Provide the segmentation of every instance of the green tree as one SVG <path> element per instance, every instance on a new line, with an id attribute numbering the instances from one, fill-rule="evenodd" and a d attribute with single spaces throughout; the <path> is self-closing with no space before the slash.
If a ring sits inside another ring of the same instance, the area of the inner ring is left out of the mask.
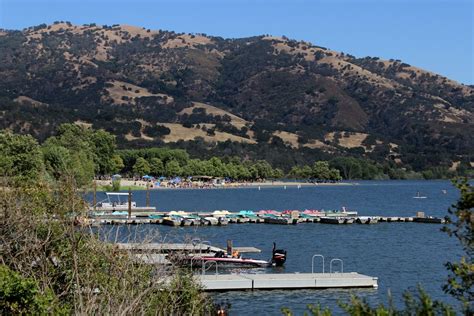
<path id="1" fill-rule="evenodd" d="M 98 130 L 91 133 L 89 137 L 93 149 L 94 155 L 95 171 L 99 174 L 109 174 L 113 173 L 116 166 L 114 163 L 114 156 L 116 147 L 116 143 L 115 136 L 103 130 Z"/>
<path id="2" fill-rule="evenodd" d="M 112 191 L 116 192 L 120 191 L 121 185 L 121 178 L 114 178 L 112 181 Z"/>
<path id="3" fill-rule="evenodd" d="M 211 168 L 209 175 L 212 176 L 217 177 L 221 177 L 225 176 L 227 172 L 226 167 L 226 165 L 217 157 L 211 157 L 213 158 L 209 159 L 209 163 Z"/>
<path id="4" fill-rule="evenodd" d="M 69 150 L 62 146 L 47 142 L 42 147 L 43 156 L 46 169 L 49 175 L 58 180 L 61 176 L 68 174 L 72 174 L 72 163 Z"/>
<path id="5" fill-rule="evenodd" d="M 237 165 L 233 163 L 228 163 L 230 164 L 226 164 L 226 170 L 227 172 L 225 176 L 233 179 L 237 179 L 238 175 L 238 167 Z"/>
<path id="6" fill-rule="evenodd" d="M 277 168 L 275 169 L 274 169 L 272 177 L 278 179 L 280 179 L 284 177 L 284 173 L 282 169 Z"/>
<path id="7" fill-rule="evenodd" d="M 117 252 L 115 247 L 73 224 L 73 219 L 69 213 L 81 214 L 86 211 L 86 204 L 82 199 L 82 193 L 76 191 L 72 181 L 63 178 L 57 183 L 36 183 L 31 186 L 3 190 L 0 199 L 2 207 L 2 219 L 9 225 L 0 225 L 1 264 L 0 269 L 0 315 L 7 315 L 76 315 L 128 314 L 135 315 L 212 315 L 212 304 L 200 291 L 199 286 L 193 282 L 193 277 L 180 271 L 159 272 L 149 265 L 136 260 L 126 252 Z"/>
<path id="8" fill-rule="evenodd" d="M 341 174 L 344 179 L 351 179 L 360 178 L 361 176 L 361 168 L 360 164 L 358 160 L 352 157 L 340 157 L 333 159 L 331 162 L 331 166 L 339 170 Z"/>
<path id="9" fill-rule="evenodd" d="M 241 164 L 237 164 L 235 168 L 236 170 L 236 179 L 238 179 L 247 180 L 251 178 L 251 174 L 246 166 Z"/>
<path id="10" fill-rule="evenodd" d="M 307 179 L 311 177 L 313 172 L 311 167 L 307 165 L 306 165 L 301 168 L 300 175 L 301 178 Z"/>
<path id="11" fill-rule="evenodd" d="M 161 159 L 154 157 L 155 158 L 151 158 L 149 163 L 150 165 L 150 173 L 155 176 L 160 176 L 164 174 L 164 165 Z"/>
<path id="12" fill-rule="evenodd" d="M 326 161 L 316 161 L 313 166 L 312 171 L 312 176 L 313 178 L 325 181 L 330 180 L 331 176 L 330 168 L 329 167 L 329 163 Z"/>
<path id="13" fill-rule="evenodd" d="M 61 146 L 69 150 L 70 164 L 67 169 L 73 174 L 77 186 L 82 187 L 88 185 L 94 177 L 96 168 L 95 161 L 94 145 L 90 140 L 91 130 L 74 124 L 63 124 L 58 127 L 56 136 L 48 138 L 44 145 L 45 147 L 54 146 Z"/>
<path id="14" fill-rule="evenodd" d="M 263 179 L 265 179 L 271 177 L 273 174 L 273 170 L 271 166 L 267 161 L 261 160 L 254 165 L 257 170 L 258 174 L 258 178 Z"/>
<path id="15" fill-rule="evenodd" d="M 138 157 L 133 167 L 133 170 L 134 174 L 138 175 L 141 177 L 149 173 L 150 173 L 150 166 L 149 164 L 144 158 L 140 157 Z"/>
<path id="16" fill-rule="evenodd" d="M 7 266 L 2 264 L 0 267 L 0 314 L 5 315 L 12 315 L 33 314 L 44 315 L 52 313 L 55 314 L 66 314 L 55 304 L 53 294 L 49 291 L 42 293 L 37 283 L 32 279 L 23 277 L 18 273 L 12 270 Z"/>
<path id="17" fill-rule="evenodd" d="M 125 167 L 124 163 L 122 159 L 119 155 L 115 154 L 112 158 L 112 164 L 113 166 L 111 172 L 113 173 L 117 173 L 121 172 L 121 170 Z"/>
<path id="18" fill-rule="evenodd" d="M 182 171 L 182 169 L 177 161 L 173 160 L 171 160 L 167 162 L 165 166 L 165 175 L 170 177 L 175 176 L 181 175 Z"/>
<path id="19" fill-rule="evenodd" d="M 254 165 L 252 165 L 248 167 L 248 171 L 250 176 L 249 179 L 255 180 L 259 179 L 259 175 L 257 167 Z"/>
<path id="20" fill-rule="evenodd" d="M 0 147 L 1 151 L 0 160 L 0 175 L 9 177 L 15 184 L 19 185 L 25 182 L 38 180 L 42 177 L 44 169 L 43 158 L 40 147 L 35 139 L 28 135 L 18 135 L 7 132 L 0 132 Z"/>
<path id="21" fill-rule="evenodd" d="M 450 273 L 447 284 L 444 286 L 444 290 L 460 301 L 463 305 L 465 313 L 469 315 L 474 315 L 474 220 L 474 187 L 470 185 L 467 179 L 453 181 L 453 183 L 460 191 L 460 199 L 448 211 L 451 217 L 448 217 L 448 224 L 442 229 L 451 236 L 455 236 L 459 241 L 465 252 L 459 262 L 449 262 L 445 265 Z"/>
<path id="22" fill-rule="evenodd" d="M 289 172 L 288 175 L 293 178 L 300 178 L 301 176 L 301 168 L 298 166 L 293 166 Z"/>

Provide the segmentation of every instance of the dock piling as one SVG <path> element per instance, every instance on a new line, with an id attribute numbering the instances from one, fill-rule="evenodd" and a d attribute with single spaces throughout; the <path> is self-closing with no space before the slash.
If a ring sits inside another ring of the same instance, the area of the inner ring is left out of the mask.
<path id="1" fill-rule="evenodd" d="M 149 184 L 147 181 L 146 188 L 146 207 L 149 207 L 150 205 L 150 195 L 149 188 Z"/>
<path id="2" fill-rule="evenodd" d="M 132 210 L 131 209 L 132 203 L 132 199 L 131 194 L 132 196 L 131 189 L 132 188 L 129 188 L 128 197 L 128 219 L 132 218 L 131 217 Z"/>
<path id="3" fill-rule="evenodd" d="M 94 213 L 96 210 L 97 198 L 96 200 L 97 189 L 97 185 L 95 179 L 93 182 L 93 209 Z"/>

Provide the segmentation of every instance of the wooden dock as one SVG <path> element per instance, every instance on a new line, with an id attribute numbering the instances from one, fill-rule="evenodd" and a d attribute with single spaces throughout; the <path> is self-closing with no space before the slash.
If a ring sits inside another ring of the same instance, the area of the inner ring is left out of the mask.
<path id="1" fill-rule="evenodd" d="M 237 274 L 195 275 L 196 281 L 200 283 L 205 291 L 256 290 L 273 290 L 277 289 L 282 290 L 309 289 L 346 288 L 378 288 L 378 278 L 364 275 L 353 272 L 348 273 L 292 273 L 270 274 Z"/>

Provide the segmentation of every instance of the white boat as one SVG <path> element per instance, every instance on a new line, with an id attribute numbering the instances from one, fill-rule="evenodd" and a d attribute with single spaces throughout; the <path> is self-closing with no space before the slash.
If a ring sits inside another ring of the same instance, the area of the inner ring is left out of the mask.
<path id="1" fill-rule="evenodd" d="M 104 200 L 96 204 L 95 209 L 97 211 L 107 211 L 111 212 L 116 211 L 128 211 L 129 206 L 128 203 L 128 199 L 129 193 L 125 192 L 105 192 L 107 198 Z M 141 207 L 137 206 L 136 202 L 131 201 L 131 212 L 143 211 L 141 212 L 148 211 L 156 211 L 156 207 Z"/>
<path id="2" fill-rule="evenodd" d="M 194 266 L 195 267 L 205 267 L 207 262 L 215 262 L 215 264 L 224 267 L 238 267 L 242 268 L 247 267 L 262 267 L 283 266 L 286 261 L 287 253 L 284 249 L 276 249 L 275 242 L 272 251 L 272 256 L 269 261 L 250 258 L 242 258 L 238 252 L 232 254 L 228 254 L 223 251 L 218 251 L 214 253 L 202 254 L 195 254 L 181 258 L 181 264 Z"/>
<path id="3" fill-rule="evenodd" d="M 412 198 L 419 199 L 426 199 L 427 197 L 426 196 L 422 196 L 418 190 L 416 196 L 415 196 Z"/>

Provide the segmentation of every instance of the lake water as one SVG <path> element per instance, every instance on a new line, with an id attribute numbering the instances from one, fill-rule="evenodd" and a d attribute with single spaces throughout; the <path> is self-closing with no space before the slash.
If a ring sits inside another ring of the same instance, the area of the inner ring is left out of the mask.
<path id="1" fill-rule="evenodd" d="M 231 305 L 231 315 L 249 315 L 254 314 L 279 315 L 281 307 L 289 307 L 297 314 L 302 314 L 308 304 L 320 303 L 333 309 L 336 315 L 342 311 L 336 306 L 339 300 L 348 301 L 352 294 L 366 298 L 371 304 L 386 303 L 389 290 L 396 305 L 402 305 L 402 294 L 406 289 L 415 290 L 419 283 L 434 298 L 455 304 L 454 300 L 441 290 L 448 274 L 444 266 L 447 261 L 458 260 L 462 252 L 455 239 L 440 231 L 443 225 L 414 223 L 380 223 L 373 225 L 329 225 L 305 223 L 293 226 L 250 224 L 232 224 L 225 227 L 196 227 L 176 228 L 154 225 L 120 227 L 121 235 L 128 229 L 140 230 L 139 235 L 152 233 L 168 240 L 180 240 L 197 237 L 223 247 L 228 239 L 232 239 L 235 246 L 253 246 L 262 249 L 262 253 L 252 257 L 266 259 L 270 257 L 273 242 L 288 252 L 288 258 L 284 269 L 268 271 L 277 272 L 311 272 L 311 258 L 313 254 L 323 254 L 327 264 L 331 258 L 343 259 L 345 272 L 353 271 L 379 278 L 379 289 L 341 290 L 318 290 L 229 292 L 212 294 L 217 301 L 228 301 Z M 414 216 L 417 211 L 423 211 L 428 215 L 445 217 L 448 207 L 458 199 L 458 191 L 447 181 L 363 181 L 353 185 L 327 186 L 272 188 L 215 189 L 207 190 L 157 190 L 151 192 L 151 204 L 161 210 L 209 211 L 223 209 L 232 211 L 270 209 L 280 210 L 289 209 L 339 209 L 343 206 L 358 211 L 360 215 L 403 216 Z M 145 205 L 145 192 L 135 191 L 133 196 L 138 205 Z M 427 199 L 413 199 L 418 191 Z"/>

